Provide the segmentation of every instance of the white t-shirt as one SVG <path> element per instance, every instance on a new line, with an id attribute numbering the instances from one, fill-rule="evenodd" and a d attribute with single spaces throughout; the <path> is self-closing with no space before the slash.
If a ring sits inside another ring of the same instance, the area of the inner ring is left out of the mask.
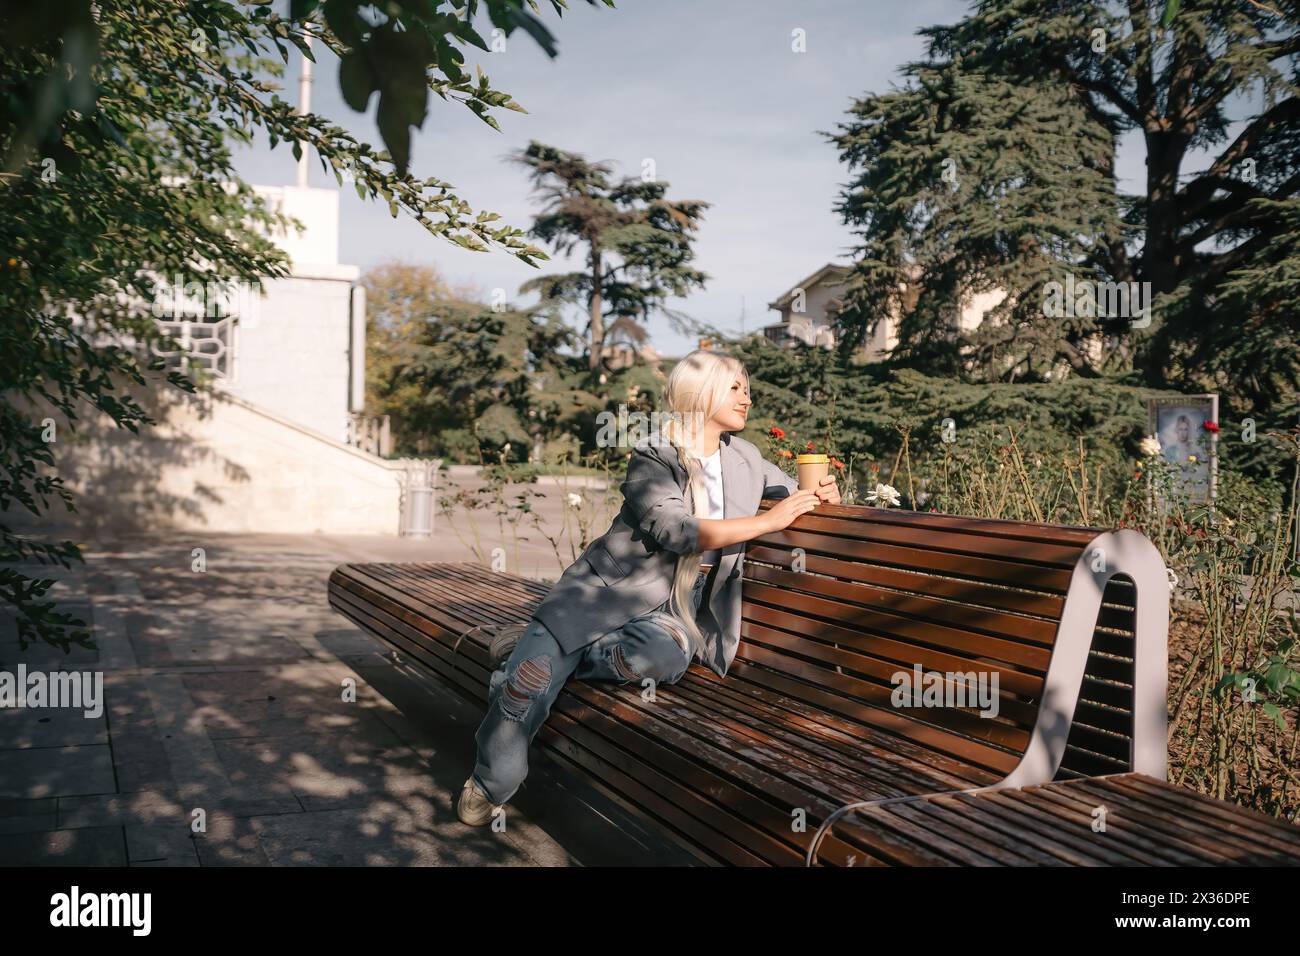
<path id="1" fill-rule="evenodd" d="M 712 456 L 701 459 L 704 481 L 707 491 L 707 506 L 696 510 L 697 516 L 712 519 L 724 519 L 723 485 L 721 459 L 721 445 Z M 716 549 L 703 552 L 701 560 L 706 564 L 716 564 L 720 557 L 720 551 Z"/>

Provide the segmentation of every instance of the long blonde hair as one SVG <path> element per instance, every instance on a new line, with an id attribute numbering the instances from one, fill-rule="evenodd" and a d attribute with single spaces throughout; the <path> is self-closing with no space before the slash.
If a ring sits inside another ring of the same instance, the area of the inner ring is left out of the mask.
<path id="1" fill-rule="evenodd" d="M 705 424 L 730 401 L 730 387 L 738 379 L 747 384 L 748 376 L 744 366 L 738 359 L 723 351 L 696 350 L 684 357 L 673 369 L 664 388 L 663 401 L 667 412 L 659 432 L 676 450 L 678 459 L 688 476 L 685 499 L 689 511 L 696 516 L 707 503 L 707 492 L 703 476 L 703 466 L 694 446 Z M 676 617 L 680 618 L 689 634 L 696 650 L 702 646 L 702 636 L 695 621 L 695 612 L 691 602 L 692 593 L 702 559 L 701 553 L 681 554 L 677 561 L 670 596 L 670 605 Z"/>

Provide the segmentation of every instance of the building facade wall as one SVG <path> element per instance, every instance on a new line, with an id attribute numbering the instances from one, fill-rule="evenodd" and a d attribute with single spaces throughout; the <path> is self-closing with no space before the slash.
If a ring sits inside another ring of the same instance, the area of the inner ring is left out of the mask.
<path id="1" fill-rule="evenodd" d="M 293 277 L 264 280 L 264 296 L 254 317 L 242 317 L 236 325 L 233 375 L 223 385 L 230 393 L 340 441 L 346 440 L 349 417 L 349 394 L 352 375 L 351 302 L 357 270 L 335 266 L 330 269 L 299 269 Z"/>

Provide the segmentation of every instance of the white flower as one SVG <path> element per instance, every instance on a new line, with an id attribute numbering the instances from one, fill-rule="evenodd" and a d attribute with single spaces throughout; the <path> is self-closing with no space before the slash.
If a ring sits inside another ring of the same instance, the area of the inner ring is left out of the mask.
<path id="1" fill-rule="evenodd" d="M 877 483 L 874 490 L 868 493 L 866 497 L 868 501 L 878 503 L 878 506 L 886 507 L 890 505 L 899 506 L 900 502 L 899 492 L 891 486 L 883 483 Z"/>
<path id="2" fill-rule="evenodd" d="M 1140 443 L 1140 450 L 1143 455 L 1147 457 L 1154 457 L 1159 455 L 1162 449 L 1158 438 L 1154 435 L 1150 435 L 1143 438 Z"/>
<path id="3" fill-rule="evenodd" d="M 570 492 L 567 496 L 567 501 L 570 506 L 576 509 L 580 507 L 582 503 L 582 499 L 580 495 L 576 493 Z"/>

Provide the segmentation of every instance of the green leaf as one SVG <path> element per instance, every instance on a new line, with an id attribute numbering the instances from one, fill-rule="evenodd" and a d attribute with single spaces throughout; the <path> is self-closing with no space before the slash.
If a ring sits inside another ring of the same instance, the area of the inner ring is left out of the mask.
<path id="1" fill-rule="evenodd" d="M 377 114 L 377 124 L 399 175 L 406 175 L 410 153 L 410 126 L 396 98 L 389 91 L 381 94 Z"/>
<path id="2" fill-rule="evenodd" d="M 1262 709 L 1266 715 L 1274 720 L 1280 730 L 1286 730 L 1286 722 L 1284 714 L 1276 704 L 1267 701 L 1263 704 Z"/>
<path id="3" fill-rule="evenodd" d="M 1269 667 L 1263 676 L 1268 689 L 1275 693 L 1281 692 L 1283 688 L 1296 680 L 1297 674 L 1284 664 L 1276 663 Z"/>
<path id="4" fill-rule="evenodd" d="M 363 113 L 367 111 L 369 99 L 377 88 L 376 79 L 370 70 L 362 51 L 352 51 L 340 62 L 339 77 L 340 87 L 345 101 L 353 110 Z"/>
<path id="5" fill-rule="evenodd" d="M 1243 675 L 1236 673 L 1231 673 L 1224 676 L 1213 688 L 1212 693 L 1215 697 L 1221 695 L 1228 689 L 1238 685 L 1242 679 Z"/>
<path id="6" fill-rule="evenodd" d="M 355 0 L 326 0 L 323 6 L 325 20 L 330 30 L 347 46 L 355 48 L 361 44 L 363 23 L 357 14 Z"/>
<path id="7" fill-rule="evenodd" d="M 511 8 L 507 15 L 508 24 L 505 28 L 507 35 L 513 32 L 514 27 L 521 27 L 530 34 L 533 38 L 549 57 L 554 58 L 558 55 L 558 48 L 554 37 L 546 28 L 540 20 L 525 12 Z"/>

